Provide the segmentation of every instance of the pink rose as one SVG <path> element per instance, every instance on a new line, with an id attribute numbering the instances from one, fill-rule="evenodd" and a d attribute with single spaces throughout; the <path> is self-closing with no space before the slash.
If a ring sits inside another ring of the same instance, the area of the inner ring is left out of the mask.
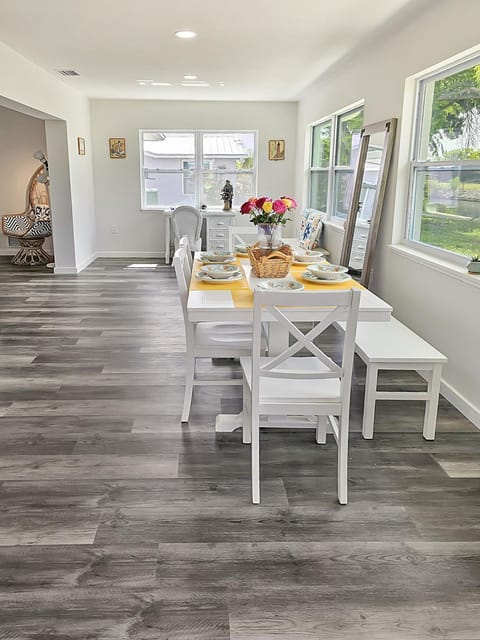
<path id="1" fill-rule="evenodd" d="M 276 213 L 280 215 L 284 213 L 287 209 L 284 202 L 282 200 L 278 199 L 273 202 L 273 209 Z"/>

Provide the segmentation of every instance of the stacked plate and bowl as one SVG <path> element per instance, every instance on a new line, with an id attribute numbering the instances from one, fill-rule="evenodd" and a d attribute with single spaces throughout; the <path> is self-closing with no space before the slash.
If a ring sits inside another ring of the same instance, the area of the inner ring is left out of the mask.
<path id="1" fill-rule="evenodd" d="M 244 275 L 237 264 L 230 264 L 235 261 L 235 257 L 232 253 L 226 252 L 211 252 L 207 253 L 203 253 L 199 256 L 202 263 L 203 263 L 196 275 L 197 279 L 206 282 L 214 284 L 220 284 L 241 279 Z"/>
<path id="2" fill-rule="evenodd" d="M 310 282 L 325 284 L 337 284 L 351 280 L 351 276 L 347 273 L 348 269 L 344 266 L 325 263 L 309 265 L 306 270 L 302 275 L 303 279 Z"/>

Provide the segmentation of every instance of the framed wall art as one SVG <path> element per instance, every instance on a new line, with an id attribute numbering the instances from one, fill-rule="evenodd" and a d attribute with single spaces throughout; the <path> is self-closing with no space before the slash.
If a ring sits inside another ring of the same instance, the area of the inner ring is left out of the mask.
<path id="1" fill-rule="evenodd" d="M 117 159 L 122 159 L 126 158 L 126 149 L 125 138 L 109 138 L 109 146 L 110 158 Z"/>
<path id="2" fill-rule="evenodd" d="M 81 137 L 77 137 L 77 150 L 79 155 L 85 155 L 85 139 Z"/>
<path id="3" fill-rule="evenodd" d="M 268 143 L 269 160 L 285 160 L 285 140 L 276 139 L 274 140 L 269 140 Z"/>

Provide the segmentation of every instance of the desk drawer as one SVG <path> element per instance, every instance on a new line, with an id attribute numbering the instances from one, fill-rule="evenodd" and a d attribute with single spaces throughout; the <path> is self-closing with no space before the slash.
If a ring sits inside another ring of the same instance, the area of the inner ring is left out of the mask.
<path id="1" fill-rule="evenodd" d="M 212 240 L 228 240 L 228 230 L 226 229 L 210 229 L 208 235 L 209 239 Z"/>
<path id="2" fill-rule="evenodd" d="M 215 229 L 228 229 L 229 226 L 231 226 L 233 220 L 232 217 L 210 216 L 208 219 L 208 227 L 210 230 Z"/>
<path id="3" fill-rule="evenodd" d="M 225 251 L 229 250 L 228 243 L 228 238 L 223 240 L 219 239 L 213 239 L 209 238 L 207 244 L 207 249 L 211 251 L 214 250 L 220 250 Z"/>

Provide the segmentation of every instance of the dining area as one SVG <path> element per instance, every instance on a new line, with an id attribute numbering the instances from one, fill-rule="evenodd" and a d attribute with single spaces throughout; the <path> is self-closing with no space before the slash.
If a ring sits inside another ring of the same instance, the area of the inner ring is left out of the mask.
<path id="1" fill-rule="evenodd" d="M 181 421 L 186 425 L 196 397 L 195 389 L 201 386 L 241 386 L 242 410 L 237 413 L 218 413 L 213 427 L 218 434 L 241 431 L 243 444 L 250 448 L 250 468 L 252 503 L 260 504 L 261 455 L 260 450 L 261 433 L 278 430 L 294 433 L 306 429 L 319 448 L 334 440 L 337 446 L 337 501 L 344 506 L 348 501 L 348 449 L 355 351 L 367 366 L 361 421 L 363 439 L 373 439 L 376 400 L 424 400 L 423 436 L 427 441 L 435 438 L 441 369 L 448 359 L 392 317 L 393 308 L 351 276 L 347 268 L 327 261 L 328 251 L 307 249 L 293 242 L 294 248 L 282 241 L 277 249 L 261 248 L 258 242 L 253 245 L 236 244 L 232 251 L 191 251 L 187 235 L 181 239 L 173 261 L 185 321 L 186 351 L 185 394 Z M 379 370 L 422 372 L 425 383 L 423 390 L 377 391 Z M 208 380 L 196 375 L 196 364 L 201 359 L 227 359 L 238 364 L 236 377 Z"/>

